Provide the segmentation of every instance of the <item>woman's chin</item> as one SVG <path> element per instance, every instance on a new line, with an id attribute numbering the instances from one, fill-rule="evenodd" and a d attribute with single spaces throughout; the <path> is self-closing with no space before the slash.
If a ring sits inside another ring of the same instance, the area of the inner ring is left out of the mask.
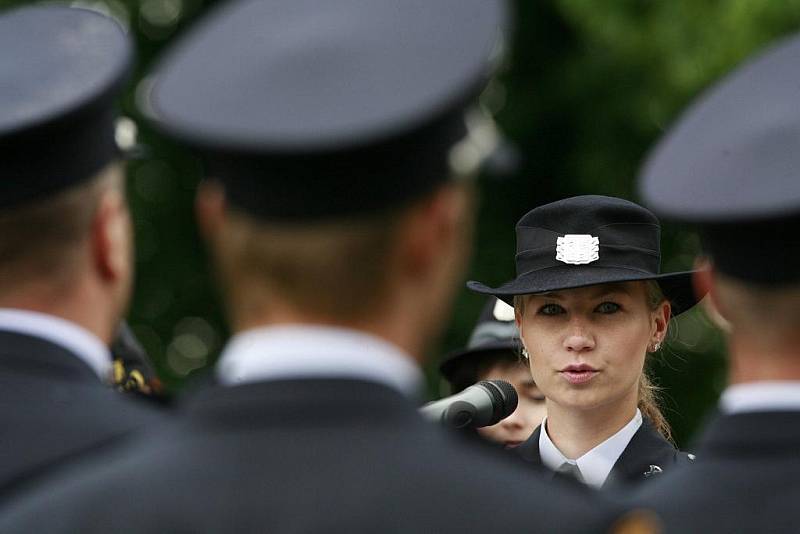
<path id="1" fill-rule="evenodd" d="M 608 404 L 609 398 L 601 392 L 588 390 L 578 391 L 570 391 L 557 396 L 550 397 L 550 401 L 560 406 L 571 410 L 584 411 L 594 410 Z"/>

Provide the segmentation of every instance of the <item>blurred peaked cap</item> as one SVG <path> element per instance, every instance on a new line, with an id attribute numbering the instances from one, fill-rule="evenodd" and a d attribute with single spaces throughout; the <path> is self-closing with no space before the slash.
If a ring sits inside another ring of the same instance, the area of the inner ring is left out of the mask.
<path id="1" fill-rule="evenodd" d="M 459 368 L 468 360 L 479 360 L 487 355 L 507 352 L 509 361 L 518 359 L 519 341 L 519 333 L 515 323 L 514 308 L 495 297 L 490 297 L 485 305 L 474 327 L 466 348 L 447 355 L 440 365 L 440 371 L 446 379 L 453 381 Z"/>
<path id="2" fill-rule="evenodd" d="M 473 330 L 467 346 L 468 349 L 478 349 L 490 343 L 502 342 L 510 346 L 513 341 L 518 338 L 518 331 L 515 322 L 515 313 L 513 307 L 499 299 L 492 297 L 486 303 Z"/>
<path id="3" fill-rule="evenodd" d="M 0 208 L 10 207 L 41 198 L 92 177 L 119 154 L 115 139 L 115 99 L 129 71 L 133 55 L 131 42 L 125 32 L 115 20 L 90 10 L 48 4 L 24 7 L 0 12 L 0 165 L 3 170 L 0 182 Z"/>
<path id="4" fill-rule="evenodd" d="M 704 252 L 712 258 L 715 269 L 737 279 L 765 287 L 776 287 L 800 283 L 800 212 L 793 216 L 786 216 L 750 221 L 740 221 L 728 223 L 705 223 L 698 226 Z"/>
<path id="5" fill-rule="evenodd" d="M 161 130 L 199 151 L 207 162 L 207 173 L 225 183 L 231 202 L 259 217 L 281 219 L 307 219 L 370 212 L 397 205 L 431 190 L 449 176 L 451 149 L 469 133 L 463 113 L 485 86 L 501 54 L 506 23 L 505 2 L 496 0 L 240 0 L 226 3 L 189 32 L 165 56 L 141 91 L 140 105 Z"/>
<path id="6" fill-rule="evenodd" d="M 800 105 L 800 35 L 795 34 L 749 60 L 698 98 L 656 146 L 643 168 L 640 178 L 640 191 L 646 203 L 659 214 L 698 225 L 704 250 L 713 258 L 716 269 L 739 279 L 766 286 L 800 282 Z"/>
<path id="7" fill-rule="evenodd" d="M 706 223 L 746 221 L 800 213 L 800 67 L 800 35 L 796 34 L 750 60 L 705 92 L 687 109 L 650 154 L 640 174 L 640 191 L 644 202 L 660 215 L 691 222 Z"/>

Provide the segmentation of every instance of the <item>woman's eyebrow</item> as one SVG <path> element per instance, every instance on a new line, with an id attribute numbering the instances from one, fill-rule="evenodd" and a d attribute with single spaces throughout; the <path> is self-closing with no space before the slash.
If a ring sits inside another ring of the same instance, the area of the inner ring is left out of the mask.
<path id="1" fill-rule="evenodd" d="M 564 298 L 562 294 L 557 292 L 547 292 L 543 293 L 533 294 L 533 296 L 538 297 L 550 298 L 552 299 L 559 300 L 563 300 L 563 297 Z"/>
<path id="2" fill-rule="evenodd" d="M 600 286 L 596 292 L 591 295 L 595 298 L 598 298 L 611 295 L 616 295 L 621 294 L 628 295 L 632 294 L 627 286 L 616 286 Z"/>

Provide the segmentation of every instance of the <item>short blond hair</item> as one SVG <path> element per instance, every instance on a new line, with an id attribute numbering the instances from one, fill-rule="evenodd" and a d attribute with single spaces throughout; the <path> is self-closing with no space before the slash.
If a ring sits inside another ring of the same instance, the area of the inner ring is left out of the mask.
<path id="1" fill-rule="evenodd" d="M 397 210 L 381 214 L 329 221 L 297 224 L 261 221 L 241 211 L 231 210 L 224 233 L 217 242 L 216 253 L 224 285 L 228 293 L 240 299 L 245 307 L 265 305 L 275 295 L 306 311 L 345 320 L 357 319 L 366 316 L 379 304 L 385 295 L 390 253 L 401 212 Z"/>
<path id="2" fill-rule="evenodd" d="M 733 329 L 748 329 L 757 333 L 759 339 L 767 343 L 780 342 L 788 338 L 797 339 L 800 335 L 800 284 L 771 287 L 752 284 L 715 272 L 715 297 L 722 315 L 731 325 Z"/>
<path id="3" fill-rule="evenodd" d="M 123 171 L 119 164 L 115 163 L 106 167 L 93 178 L 41 200 L 37 200 L 7 209 L 0 210 L 0 293 L 11 291 L 27 282 L 43 280 L 53 284 L 68 283 L 80 258 L 79 246 L 88 238 L 95 213 L 103 192 L 113 184 L 123 187 Z"/>

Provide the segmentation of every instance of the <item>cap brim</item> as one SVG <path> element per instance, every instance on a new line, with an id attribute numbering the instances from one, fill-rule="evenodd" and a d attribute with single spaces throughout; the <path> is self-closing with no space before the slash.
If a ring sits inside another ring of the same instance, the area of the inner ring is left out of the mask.
<path id="1" fill-rule="evenodd" d="M 492 295 L 513 306 L 513 297 L 517 295 L 534 294 L 612 283 L 652 280 L 658 282 L 665 296 L 671 303 L 673 316 L 680 314 L 694 306 L 698 300 L 693 289 L 691 279 L 693 271 L 659 274 L 655 274 L 620 268 L 583 266 L 577 270 L 575 266 L 563 265 L 524 274 L 511 281 L 494 288 L 477 281 L 470 281 L 466 284 L 469 289 L 478 293 Z"/>

